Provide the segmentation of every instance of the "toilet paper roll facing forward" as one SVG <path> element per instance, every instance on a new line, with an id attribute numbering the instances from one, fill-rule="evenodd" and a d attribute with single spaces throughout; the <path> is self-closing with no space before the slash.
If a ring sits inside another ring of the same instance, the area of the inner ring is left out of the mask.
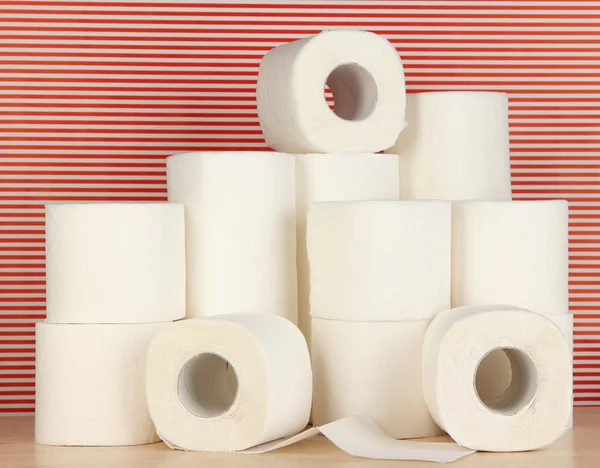
<path id="1" fill-rule="evenodd" d="M 138 324 L 53 324 L 42 322 L 36 324 L 36 404 L 35 439 L 38 444 L 53 445 L 106 446 L 147 444 L 158 441 L 146 404 L 144 375 L 148 345 L 154 334 L 164 327 L 165 323 Z"/>
<path id="2" fill-rule="evenodd" d="M 566 430 L 569 418 L 569 406 L 572 398 L 571 379 L 571 361 L 569 347 L 562 333 L 552 321 L 542 315 L 509 306 L 474 306 L 453 309 L 439 313 L 431 323 L 426 333 L 423 348 L 423 385 L 426 404 L 433 418 L 458 444 L 475 450 L 492 451 L 521 451 L 537 449 L 552 442 Z M 505 393 L 496 399 L 483 401 L 478 394 L 475 384 L 480 363 L 490 352 L 503 349 L 512 363 L 512 380 Z"/>
<path id="3" fill-rule="evenodd" d="M 376 152 L 392 147 L 405 123 L 405 85 L 403 68 L 396 50 L 384 37 L 365 31 L 349 30 L 328 31 L 277 47 L 268 52 L 260 63 L 257 92 L 258 115 L 266 143 L 277 151 L 293 153 L 366 152 Z M 329 87 L 333 95 L 335 112 L 330 109 L 324 97 L 324 85 Z"/>
<path id="4" fill-rule="evenodd" d="M 46 207 L 47 321 L 55 323 L 127 323 L 168 321 L 181 318 L 185 315 L 185 240 L 183 206 L 177 204 L 157 203 L 103 204 L 51 204 Z"/>
<path id="5" fill-rule="evenodd" d="M 312 390 L 312 378 L 310 360 L 305 340 L 298 328 L 282 317 L 264 314 L 242 314 L 187 320 L 173 323 L 155 337 L 149 348 L 146 387 L 149 409 L 159 435 L 172 448 L 216 452 L 231 452 L 241 450 L 299 432 L 307 425 L 310 411 Z"/>
<path id="6" fill-rule="evenodd" d="M 310 283 L 308 258 L 306 248 L 306 216 L 311 201 L 381 200 L 398 199 L 398 155 L 390 155 L 362 153 L 364 154 L 316 154 L 296 155 L 296 190 L 298 294 L 299 303 L 298 320 L 299 326 L 308 341 L 310 336 L 310 322 L 309 305 Z"/>
<path id="7" fill-rule="evenodd" d="M 398 322 L 394 323 L 350 322 L 312 318 L 312 355 L 314 377 L 313 424 L 319 426 L 341 418 L 357 414 L 370 416 L 386 434 L 394 438 L 411 438 L 437 436 L 442 433 L 429 414 L 423 398 L 421 371 L 421 354 L 423 339 L 429 321 Z"/>
<path id="8" fill-rule="evenodd" d="M 356 202 L 328 202 L 312 203 L 308 216 L 307 246 L 310 266 L 311 293 L 310 298 L 311 316 L 320 318 L 355 321 L 428 320 L 450 305 L 450 202 L 440 201 L 360 201 Z"/>
<path id="9" fill-rule="evenodd" d="M 231 313 L 270 313 L 284 316 L 295 322 L 297 318 L 295 200 L 295 156 L 268 152 L 199 152 L 175 155 L 167 159 L 167 177 L 169 201 L 183 203 L 185 208 L 187 269 L 187 316 L 194 317 Z"/>
<path id="10" fill-rule="evenodd" d="M 452 222 L 452 306 L 504 303 L 523 308 L 545 315 L 561 314 L 568 310 L 568 206 L 565 200 L 547 201 L 525 201 L 509 202 L 491 201 L 453 202 Z"/>
<path id="11" fill-rule="evenodd" d="M 427 92 L 407 95 L 407 128 L 401 133 L 395 146 L 388 151 L 400 155 L 400 198 L 417 199 L 478 200 L 511 200 L 508 117 L 508 99 L 506 94 L 483 92 L 461 92 Z"/>
<path id="12" fill-rule="evenodd" d="M 480 364 L 477 376 L 477 391 L 480 397 L 484 401 L 489 401 L 499 397 L 509 388 L 512 377 L 512 364 L 508 354 L 499 349 L 492 352 L 485 357 Z M 571 354 L 571 364 L 573 360 L 573 314 L 565 313 L 566 314 L 552 315 L 547 317 L 558 326 L 566 340 Z M 573 407 L 572 402 L 569 402 L 569 429 L 573 427 Z"/>

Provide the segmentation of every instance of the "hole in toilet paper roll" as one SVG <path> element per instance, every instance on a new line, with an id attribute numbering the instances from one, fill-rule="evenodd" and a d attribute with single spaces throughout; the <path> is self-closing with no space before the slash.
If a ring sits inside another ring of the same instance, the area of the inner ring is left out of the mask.
<path id="1" fill-rule="evenodd" d="M 493 411 L 508 415 L 514 414 L 530 404 L 536 392 L 538 385 L 538 376 L 536 367 L 532 359 L 523 351 L 513 348 L 497 348 L 486 354 L 479 363 L 476 370 L 474 383 L 477 395 L 484 405 Z M 496 381 L 485 381 L 488 391 L 484 392 L 482 378 L 491 379 L 496 379 Z M 510 369 L 499 367 L 510 365 Z M 505 359 L 498 353 L 504 353 Z"/>
<path id="2" fill-rule="evenodd" d="M 227 360 L 218 355 L 210 353 L 203 353 L 195 356 L 187 361 L 180 372 L 178 386 L 178 392 L 180 400 L 189 411 L 199 417 L 210 418 L 224 413 L 231 407 L 237 395 L 238 389 L 238 379 L 234 368 Z"/>
<path id="3" fill-rule="evenodd" d="M 342 119 L 356 121 L 365 119 L 371 115 L 377 105 L 378 99 L 378 91 L 375 81 L 370 73 L 363 67 L 355 63 L 346 63 L 338 66 L 331 72 L 326 81 L 326 85 L 330 88 L 333 98 L 334 104 L 333 112 Z"/>

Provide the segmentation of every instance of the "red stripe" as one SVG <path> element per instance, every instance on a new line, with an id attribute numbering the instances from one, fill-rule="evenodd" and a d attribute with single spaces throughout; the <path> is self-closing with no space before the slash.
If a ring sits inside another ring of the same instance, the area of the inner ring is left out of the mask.
<path id="1" fill-rule="evenodd" d="M 558 29 L 546 30 L 497 29 L 492 32 L 484 28 L 510 26 L 515 24 L 505 23 L 471 23 L 472 27 L 481 27 L 481 30 L 469 30 L 435 29 L 440 28 L 440 24 L 430 23 L 427 25 L 433 29 L 425 30 L 411 30 L 409 35 L 422 35 L 433 36 L 440 35 L 483 36 L 491 34 L 501 36 L 573 36 L 586 35 L 593 36 L 600 35 L 600 30 L 562 30 Z M 86 33 L 99 32 L 138 33 L 142 30 L 138 28 L 116 27 L 79 27 L 68 25 L 70 26 L 3 26 L 3 31 L 26 32 L 79 32 Z M 218 22 L 198 20 L 189 24 L 195 28 L 167 28 L 153 27 L 151 32 L 155 34 L 172 33 L 179 34 L 188 32 L 211 34 L 231 34 L 231 30 L 227 28 L 202 28 L 197 26 L 221 24 Z M 325 22 L 307 22 L 297 21 L 281 22 L 277 21 L 277 25 L 289 26 L 314 25 L 316 29 L 277 29 L 277 33 L 289 35 L 295 35 L 299 38 L 319 33 L 331 25 Z M 236 28 L 236 34 L 254 34 L 267 32 L 268 30 Z M 356 26 L 368 30 L 369 24 L 364 22 L 346 22 L 338 24 L 345 27 Z M 385 36 L 398 34 L 398 30 L 388 29 L 378 29 L 370 31 Z M 261 22 L 250 21 L 246 22 L 236 22 L 235 25 L 263 25 L 268 26 L 274 24 L 269 22 Z M 466 23 L 446 23 L 441 26 L 457 27 Z M 388 24 L 372 23 L 371 26 L 384 25 L 402 26 L 402 23 L 393 23 Z M 405 23 L 404 26 L 424 26 L 423 24 Z M 535 24 L 518 23 L 524 27 L 535 27 Z M 144 24 L 165 24 L 164 21 L 159 20 L 154 23 L 148 22 Z M 566 23 L 566 27 L 573 27 L 573 23 Z M 290 42 L 297 38 L 287 38 Z M 231 21 L 225 24 L 232 25 Z M 590 28 L 595 26 L 590 24 Z M 31 22 L 28 18 L 27 22 Z"/>
<path id="2" fill-rule="evenodd" d="M 523 10 L 531 10 L 536 11 L 536 15 L 545 17 L 545 11 L 574 10 L 572 6 L 546 4 L 545 0 L 537 0 L 541 5 L 496 5 L 490 3 L 504 0 L 488 0 L 481 5 L 433 4 L 429 5 L 420 1 L 418 5 L 396 4 L 388 4 L 382 5 L 361 3 L 357 4 L 341 3 L 298 3 L 294 2 L 284 3 L 252 3 L 248 8 L 273 9 L 279 10 L 292 9 L 296 10 L 313 9 L 321 9 L 334 10 L 338 9 L 349 10 L 357 9 L 369 11 L 368 16 L 372 16 L 370 11 L 379 9 L 392 10 L 459 10 L 463 8 L 469 10 Z M 165 3 L 152 2 L 143 4 L 132 2 L 81 2 L 59 1 L 36 1 L 33 5 L 83 7 L 90 8 L 96 6 L 102 8 L 123 7 L 144 8 L 158 8 L 165 7 Z M 220 9 L 239 8 L 243 9 L 245 5 L 238 3 L 203 3 L 199 5 L 188 3 L 168 2 L 168 8 L 180 8 L 193 11 L 197 8 L 207 9 L 212 8 Z M 11 5 L 32 6 L 31 1 L 10 0 Z M 592 6 L 578 6 L 574 7 L 579 11 L 589 10 L 596 11 L 598 7 Z M 294 14 L 294 16 L 304 16 L 305 12 Z M 329 11 L 320 15 L 330 15 Z M 582 2 L 588 1 L 592 2 L 594 0 L 582 0 Z M 446 13 L 441 15 L 445 17 Z"/>

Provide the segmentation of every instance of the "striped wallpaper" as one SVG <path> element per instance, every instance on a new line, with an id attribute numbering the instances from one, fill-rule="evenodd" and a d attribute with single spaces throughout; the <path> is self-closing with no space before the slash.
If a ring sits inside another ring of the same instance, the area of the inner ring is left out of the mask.
<path id="1" fill-rule="evenodd" d="M 363 28 L 385 35 L 397 48 L 404 61 L 409 91 L 438 90 L 499 90 L 510 94 L 511 146 L 514 197 L 518 199 L 568 198 L 571 202 L 570 273 L 571 310 L 576 314 L 575 349 L 576 402 L 583 405 L 600 403 L 600 127 L 600 2 L 590 1 L 240 1 L 99 1 L 0 0 L 0 413 L 28 413 L 34 411 L 34 322 L 44 318 L 44 202 L 66 200 L 166 200 L 164 156 L 185 150 L 265 149 L 255 108 L 255 85 L 259 60 L 273 46 L 330 28 Z"/>

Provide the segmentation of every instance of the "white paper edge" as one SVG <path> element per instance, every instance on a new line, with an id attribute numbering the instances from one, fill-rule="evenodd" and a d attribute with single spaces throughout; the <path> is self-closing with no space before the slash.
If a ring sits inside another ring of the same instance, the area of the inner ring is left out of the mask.
<path id="1" fill-rule="evenodd" d="M 368 416 L 350 416 L 319 427 L 313 427 L 287 439 L 280 439 L 234 453 L 251 454 L 261 454 L 279 449 L 309 438 L 321 433 L 335 445 L 348 454 L 357 457 L 373 459 L 423 461 L 446 463 L 455 461 L 474 452 L 474 451 L 454 443 L 434 442 L 421 442 L 406 440 L 397 440 L 387 436 Z"/>

